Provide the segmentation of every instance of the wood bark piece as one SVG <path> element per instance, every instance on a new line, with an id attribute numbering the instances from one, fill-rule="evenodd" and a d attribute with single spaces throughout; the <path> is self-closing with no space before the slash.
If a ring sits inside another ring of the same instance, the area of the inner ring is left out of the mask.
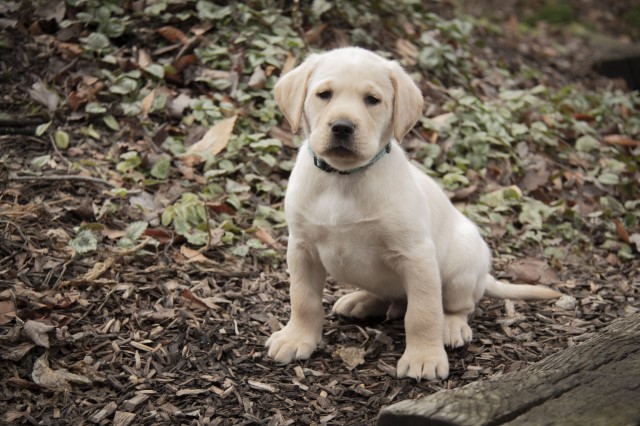
<path id="1" fill-rule="evenodd" d="M 123 408 L 128 411 L 134 411 L 138 405 L 139 405 L 147 401 L 149 397 L 149 395 L 143 394 L 137 394 L 132 398 L 123 402 L 122 407 Z"/>
<path id="2" fill-rule="evenodd" d="M 90 418 L 91 421 L 95 423 L 99 423 L 100 422 L 109 416 L 116 411 L 117 407 L 116 403 L 112 401 L 96 413 Z"/>
<path id="3" fill-rule="evenodd" d="M 127 426 L 131 424 L 135 419 L 136 415 L 135 413 L 120 411 L 116 411 L 113 421 L 113 426 Z"/>
<path id="4" fill-rule="evenodd" d="M 539 425 L 548 424 L 579 425 L 605 425 L 610 426 L 640 424 L 640 328 L 640 312 L 612 323 L 586 342 L 553 355 L 523 370 L 507 374 L 493 381 L 475 382 L 461 388 L 442 391 L 419 400 L 403 401 L 382 409 L 378 419 L 378 426 L 451 425 Z"/>

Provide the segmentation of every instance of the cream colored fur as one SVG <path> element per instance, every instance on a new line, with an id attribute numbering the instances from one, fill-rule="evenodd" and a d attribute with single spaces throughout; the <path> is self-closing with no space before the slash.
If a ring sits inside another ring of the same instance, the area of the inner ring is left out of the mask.
<path id="1" fill-rule="evenodd" d="M 406 348 L 397 365 L 397 377 L 440 379 L 447 378 L 449 367 L 444 345 L 459 347 L 470 341 L 472 334 L 467 318 L 483 294 L 504 298 L 555 298 L 559 294 L 548 288 L 498 283 L 490 274 L 491 256 L 475 225 L 456 210 L 436 183 L 411 164 L 398 143 L 412 128 L 421 115 L 423 100 L 420 91 L 398 64 L 360 48 L 344 48 L 309 57 L 305 62 L 281 78 L 275 89 L 276 99 L 295 132 L 302 127 L 307 138 L 299 153 L 289 183 L 285 200 L 285 210 L 289 228 L 287 260 L 290 276 L 291 317 L 287 325 L 267 339 L 268 355 L 280 363 L 309 358 L 321 340 L 323 319 L 322 292 L 328 274 L 339 282 L 361 289 L 338 299 L 333 310 L 343 316 L 361 318 L 372 316 L 404 317 L 406 332 Z M 315 167 L 307 146 L 334 168 L 342 171 L 365 165 L 392 139 L 391 151 L 365 171 L 350 175 L 325 172 Z M 356 125 L 348 154 L 336 150 L 330 126 L 338 120 L 347 120 Z M 376 105 L 369 96 L 380 101 Z"/>

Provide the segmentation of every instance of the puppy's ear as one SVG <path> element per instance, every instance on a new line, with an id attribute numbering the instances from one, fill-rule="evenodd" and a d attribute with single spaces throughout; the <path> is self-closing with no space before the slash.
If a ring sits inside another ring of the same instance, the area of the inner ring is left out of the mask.
<path id="1" fill-rule="evenodd" d="M 275 99 L 289 122 L 294 133 L 299 130 L 307 88 L 309 78 L 316 66 L 318 61 L 318 55 L 315 54 L 310 56 L 300 65 L 281 77 L 275 86 Z"/>
<path id="2" fill-rule="evenodd" d="M 423 99 L 421 92 L 414 82 L 398 63 L 392 61 L 391 66 L 391 79 L 394 89 L 394 100 L 393 123 L 394 138 L 400 143 L 403 138 L 413 127 L 422 115 Z"/>

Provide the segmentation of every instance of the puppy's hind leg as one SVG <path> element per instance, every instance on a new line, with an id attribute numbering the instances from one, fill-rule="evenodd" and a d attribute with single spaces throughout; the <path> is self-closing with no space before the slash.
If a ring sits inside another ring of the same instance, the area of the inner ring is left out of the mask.
<path id="1" fill-rule="evenodd" d="M 391 304 L 389 300 L 382 298 L 364 290 L 358 290 L 341 297 L 336 301 L 333 307 L 333 312 L 339 315 L 346 317 L 360 319 L 365 319 L 379 317 L 384 317 Z"/>
<path id="2" fill-rule="evenodd" d="M 446 346 L 453 347 L 460 347 L 471 341 L 472 337 L 472 331 L 467 322 L 468 316 L 474 312 L 475 306 L 482 294 L 478 289 L 478 276 L 474 273 L 466 272 L 462 272 L 446 283 L 443 289 L 443 305 L 445 313 L 444 322 L 444 342 Z"/>

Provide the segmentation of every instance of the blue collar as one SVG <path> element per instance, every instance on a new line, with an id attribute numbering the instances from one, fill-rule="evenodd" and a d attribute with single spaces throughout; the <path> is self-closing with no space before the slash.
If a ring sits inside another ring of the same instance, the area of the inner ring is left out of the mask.
<path id="1" fill-rule="evenodd" d="M 366 170 L 374 164 L 379 160 L 386 154 L 390 152 L 392 144 L 391 141 L 386 145 L 366 164 L 362 166 L 353 169 L 345 170 L 339 170 L 335 168 L 330 165 L 324 160 L 316 155 L 311 148 L 309 144 L 307 144 L 308 150 L 311 155 L 313 159 L 314 165 L 324 172 L 331 173 L 337 173 L 343 175 L 348 175 L 357 173 Z"/>

